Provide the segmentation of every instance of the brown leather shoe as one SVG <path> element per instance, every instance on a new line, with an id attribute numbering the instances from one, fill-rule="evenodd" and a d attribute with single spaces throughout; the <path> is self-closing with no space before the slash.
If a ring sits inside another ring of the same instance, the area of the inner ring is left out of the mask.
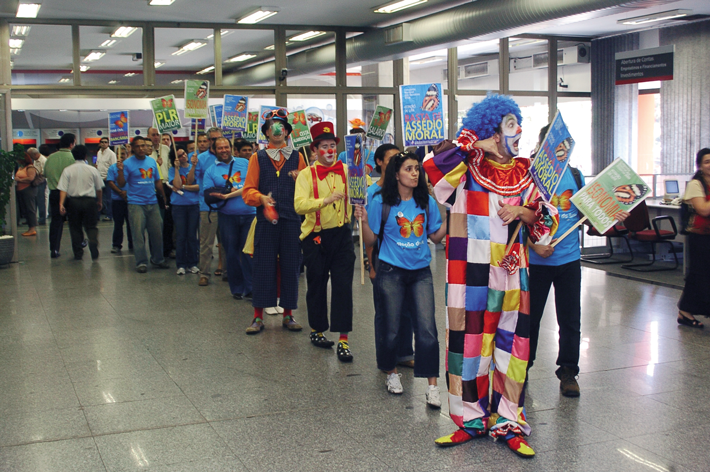
<path id="1" fill-rule="evenodd" d="M 198 286 L 208 286 L 209 284 L 209 278 L 205 276 L 201 276 L 198 282 Z"/>
<path id="2" fill-rule="evenodd" d="M 296 322 L 293 316 L 288 316 L 283 318 L 282 325 L 285 328 L 291 331 L 300 331 L 302 330 L 302 326 Z"/>

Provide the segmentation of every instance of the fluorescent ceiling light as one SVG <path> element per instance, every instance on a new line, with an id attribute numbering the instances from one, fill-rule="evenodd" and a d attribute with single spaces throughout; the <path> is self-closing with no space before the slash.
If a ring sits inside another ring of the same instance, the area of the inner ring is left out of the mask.
<path id="1" fill-rule="evenodd" d="M 201 75 L 209 73 L 215 70 L 215 66 L 210 66 L 201 70 L 196 73 L 197 75 Z"/>
<path id="2" fill-rule="evenodd" d="M 41 7 L 41 4 L 37 3 L 19 3 L 18 8 L 16 15 L 17 18 L 36 18 Z"/>
<path id="3" fill-rule="evenodd" d="M 253 58 L 257 56 L 257 53 L 245 52 L 235 56 L 234 56 L 226 60 L 225 62 L 229 63 L 236 62 L 242 62 Z"/>
<path id="4" fill-rule="evenodd" d="M 682 9 L 678 9 L 669 11 L 646 15 L 638 17 L 624 19 L 616 21 L 618 24 L 633 25 L 638 25 L 670 19 L 692 15 L 692 10 Z"/>
<path id="5" fill-rule="evenodd" d="M 178 79 L 171 81 L 171 84 L 178 84 L 183 82 L 183 79 Z"/>
<path id="6" fill-rule="evenodd" d="M 439 62 L 444 60 L 447 58 L 440 56 L 431 56 L 412 61 L 410 59 L 410 64 L 420 64 L 418 65 L 435 62 Z"/>
<path id="7" fill-rule="evenodd" d="M 16 37 L 18 36 L 27 37 L 29 34 L 31 26 L 25 25 L 13 25 L 11 32 L 11 36 L 15 36 Z"/>
<path id="8" fill-rule="evenodd" d="M 176 0 L 149 0 L 149 5 L 154 6 L 168 6 L 172 4 Z"/>
<path id="9" fill-rule="evenodd" d="M 325 32 L 319 31 L 309 31 L 304 33 L 294 36 L 290 38 L 290 41 L 304 41 L 312 39 L 326 34 Z"/>
<path id="10" fill-rule="evenodd" d="M 109 81 L 108 84 L 115 84 L 119 82 L 118 80 L 113 79 Z"/>
<path id="11" fill-rule="evenodd" d="M 85 72 L 90 69 L 90 66 L 86 65 L 80 65 L 80 72 Z"/>
<path id="12" fill-rule="evenodd" d="M 374 10 L 375 13 L 381 13 L 388 14 L 396 12 L 427 2 L 429 0 L 402 0 L 395 2 L 384 5 Z"/>
<path id="13" fill-rule="evenodd" d="M 254 24 L 276 15 L 280 9 L 273 7 L 266 7 L 262 6 L 260 8 L 237 20 L 237 24 Z"/>
<path id="14" fill-rule="evenodd" d="M 162 67 L 164 64 L 165 66 L 165 61 L 155 61 L 154 64 L 154 68 L 156 69 Z"/>
<path id="15" fill-rule="evenodd" d="M 111 37 L 123 38 L 127 38 L 128 37 L 136 31 L 137 29 L 136 27 L 122 26 L 117 29 L 111 34 Z"/>
<path id="16" fill-rule="evenodd" d="M 67 83 L 72 81 L 72 78 L 68 77 L 63 77 L 59 79 L 59 83 Z"/>
<path id="17" fill-rule="evenodd" d="M 100 47 L 111 47 L 117 43 L 119 41 L 115 39 L 106 39 L 102 44 L 101 42 Z"/>
<path id="18" fill-rule="evenodd" d="M 9 47 L 12 48 L 20 48 L 22 47 L 24 43 L 24 39 L 14 38 L 10 38 L 9 41 Z"/>
<path id="19" fill-rule="evenodd" d="M 275 50 L 275 45 L 271 45 L 266 47 L 265 46 L 264 50 Z"/>
<path id="20" fill-rule="evenodd" d="M 19 48 L 10 48 L 10 54 L 13 55 L 19 55 L 21 51 L 21 49 Z"/>
<path id="21" fill-rule="evenodd" d="M 104 56 L 105 55 L 105 51 L 99 50 L 92 50 L 83 60 L 83 62 L 93 62 L 98 60 Z"/>
<path id="22" fill-rule="evenodd" d="M 130 72 L 123 75 L 126 77 L 132 77 L 136 75 L 136 73 Z"/>
<path id="23" fill-rule="evenodd" d="M 203 40 L 192 40 L 179 48 L 179 49 L 171 54 L 179 56 L 186 53 L 196 50 L 206 45 L 207 45 L 207 41 Z"/>
<path id="24" fill-rule="evenodd" d="M 227 35 L 232 33 L 234 30 L 221 29 L 220 32 L 220 36 L 223 37 Z M 204 39 L 210 40 L 214 38 L 214 34 L 210 34 L 209 36 Z"/>

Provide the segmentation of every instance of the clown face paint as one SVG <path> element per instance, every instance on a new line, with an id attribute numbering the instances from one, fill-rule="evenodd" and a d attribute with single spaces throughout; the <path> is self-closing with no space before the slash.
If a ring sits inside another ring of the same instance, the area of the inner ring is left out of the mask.
<path id="1" fill-rule="evenodd" d="M 319 143 L 316 149 L 318 162 L 322 165 L 328 167 L 332 166 L 334 162 L 336 157 L 337 145 L 334 140 L 324 140 Z"/>
<path id="2" fill-rule="evenodd" d="M 284 131 L 284 126 L 280 123 L 274 123 L 271 127 L 270 129 L 273 136 L 282 136 Z"/>
<path id="3" fill-rule="evenodd" d="M 504 116 L 500 124 L 501 133 L 504 147 L 510 157 L 514 157 L 518 155 L 519 151 L 518 144 L 521 136 L 522 130 L 515 115 L 511 113 Z"/>

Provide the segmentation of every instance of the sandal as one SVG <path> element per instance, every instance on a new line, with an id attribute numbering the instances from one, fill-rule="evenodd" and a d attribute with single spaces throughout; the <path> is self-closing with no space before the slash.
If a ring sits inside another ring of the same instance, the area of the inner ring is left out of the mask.
<path id="1" fill-rule="evenodd" d="M 700 321 L 696 319 L 692 319 L 688 318 L 685 316 L 680 312 L 679 312 L 677 320 L 678 324 L 688 326 L 694 328 L 702 329 L 705 327 L 704 326 Z"/>
<path id="2" fill-rule="evenodd" d="M 220 276 L 222 275 L 222 271 L 221 269 L 217 269 L 214 271 L 214 275 L 216 276 Z"/>

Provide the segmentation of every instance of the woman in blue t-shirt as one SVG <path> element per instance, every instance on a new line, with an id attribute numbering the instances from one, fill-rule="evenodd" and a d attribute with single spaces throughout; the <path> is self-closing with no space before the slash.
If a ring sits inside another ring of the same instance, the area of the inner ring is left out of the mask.
<path id="1" fill-rule="evenodd" d="M 172 165 L 169 171 L 169 181 L 173 190 L 170 196 L 170 203 L 172 207 L 172 216 L 176 234 L 176 255 L 177 275 L 184 275 L 188 271 L 194 274 L 199 273 L 198 265 L 199 259 L 199 243 L 197 237 L 197 233 L 199 222 L 199 185 L 188 185 L 186 179 L 191 167 L 185 149 L 180 145 L 177 149 L 177 159 L 172 149 L 170 153 L 170 161 Z"/>
<path id="2" fill-rule="evenodd" d="M 412 153 L 400 153 L 393 157 L 386 169 L 382 190 L 375 195 L 367 210 L 358 204 L 354 217 L 361 218 L 366 224 L 361 225 L 366 245 L 371 246 L 380 240 L 379 264 L 375 281 L 379 295 L 377 311 L 385 318 L 384 326 L 376 330 L 377 356 L 378 368 L 387 373 L 386 385 L 390 393 L 401 394 L 403 390 L 396 367 L 402 305 L 407 301 L 412 316 L 415 336 L 415 354 L 414 377 L 427 377 L 429 385 L 426 395 L 427 404 L 438 409 L 441 403 L 437 380 L 439 373 L 439 349 L 435 315 L 433 283 L 430 269 L 431 253 L 427 242 L 427 238 L 438 244 L 446 233 L 446 225 L 442 224 L 441 215 L 434 199 L 429 196 L 425 177 L 416 155 Z M 387 219 L 382 223 L 383 213 Z"/>

